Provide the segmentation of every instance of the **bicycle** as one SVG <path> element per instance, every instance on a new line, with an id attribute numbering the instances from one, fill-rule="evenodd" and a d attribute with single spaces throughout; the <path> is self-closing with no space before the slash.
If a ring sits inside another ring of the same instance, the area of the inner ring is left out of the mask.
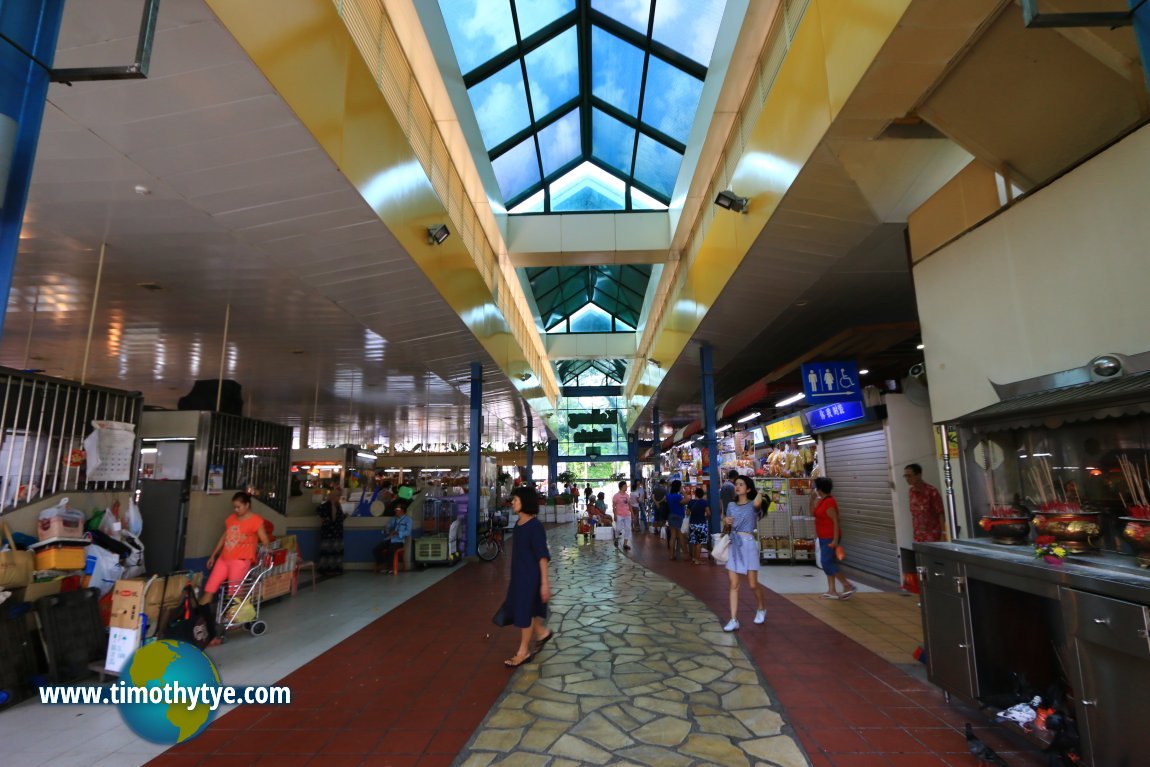
<path id="1" fill-rule="evenodd" d="M 481 560 L 490 562 L 495 560 L 503 550 L 505 527 L 497 523 L 495 515 L 489 515 L 485 529 L 478 535 L 476 552 Z"/>

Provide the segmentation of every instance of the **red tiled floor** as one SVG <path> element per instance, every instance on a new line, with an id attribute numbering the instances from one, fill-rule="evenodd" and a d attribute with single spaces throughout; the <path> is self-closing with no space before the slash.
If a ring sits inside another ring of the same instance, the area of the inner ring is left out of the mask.
<path id="1" fill-rule="evenodd" d="M 876 728 L 859 730 L 860 734 L 870 747 L 868 750 L 878 753 L 888 754 L 923 753 L 928 751 L 928 748 L 901 728 Z"/>

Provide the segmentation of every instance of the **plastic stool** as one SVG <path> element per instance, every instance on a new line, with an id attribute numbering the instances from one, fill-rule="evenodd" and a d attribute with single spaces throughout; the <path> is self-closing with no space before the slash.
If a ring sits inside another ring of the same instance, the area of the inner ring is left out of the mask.
<path id="1" fill-rule="evenodd" d="M 400 547 L 394 551 L 391 572 L 392 575 L 397 575 L 399 571 L 401 564 L 406 571 L 406 553 L 405 548 Z"/>
<path id="2" fill-rule="evenodd" d="M 316 588 L 316 574 L 315 563 L 310 561 L 300 561 L 297 566 L 292 581 L 292 590 L 291 592 L 293 596 L 297 593 L 300 574 L 302 570 L 306 569 L 310 570 L 313 590 Z"/>

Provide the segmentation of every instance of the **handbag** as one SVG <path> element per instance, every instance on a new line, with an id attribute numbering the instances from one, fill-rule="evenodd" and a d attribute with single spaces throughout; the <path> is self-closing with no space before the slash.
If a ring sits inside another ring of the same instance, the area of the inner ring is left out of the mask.
<path id="1" fill-rule="evenodd" d="M 497 610 L 492 619 L 493 624 L 499 627 L 511 626 L 514 620 L 512 612 L 506 600 Z"/>
<path id="2" fill-rule="evenodd" d="M 164 628 L 162 638 L 188 642 L 202 649 L 206 648 L 213 637 L 214 621 L 210 620 L 205 612 L 213 609 L 211 605 L 204 606 L 200 604 L 191 585 L 186 585 L 180 603 L 171 614 L 167 624 Z"/>
<path id="3" fill-rule="evenodd" d="M 717 564 L 724 565 L 728 562 L 730 554 L 731 533 L 725 533 L 718 536 L 711 551 L 711 556 Z"/>
<path id="4" fill-rule="evenodd" d="M 35 558 L 34 552 L 17 550 L 15 542 L 11 532 L 6 523 L 0 523 L 0 531 L 3 535 L 3 541 L 7 541 L 10 550 L 0 552 L 0 587 L 7 588 L 20 588 L 28 586 L 32 581 Z"/>
<path id="5" fill-rule="evenodd" d="M 681 532 L 684 534 L 688 534 L 690 531 L 690 522 L 688 517 L 685 517 L 680 527 Z"/>

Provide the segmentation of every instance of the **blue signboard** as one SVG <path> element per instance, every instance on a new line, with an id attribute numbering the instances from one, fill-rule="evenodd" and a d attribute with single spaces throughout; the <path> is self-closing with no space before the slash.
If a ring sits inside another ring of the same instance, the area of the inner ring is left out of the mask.
<path id="1" fill-rule="evenodd" d="M 802 383 L 807 402 L 814 404 L 826 402 L 839 402 L 851 400 L 861 400 L 862 390 L 859 380 L 857 363 L 852 362 L 825 362 L 802 364 Z"/>
<path id="2" fill-rule="evenodd" d="M 848 425 L 854 422 L 865 420 L 867 416 L 866 408 L 862 402 L 857 400 L 827 404 L 804 411 L 812 432 L 817 432 Z"/>

